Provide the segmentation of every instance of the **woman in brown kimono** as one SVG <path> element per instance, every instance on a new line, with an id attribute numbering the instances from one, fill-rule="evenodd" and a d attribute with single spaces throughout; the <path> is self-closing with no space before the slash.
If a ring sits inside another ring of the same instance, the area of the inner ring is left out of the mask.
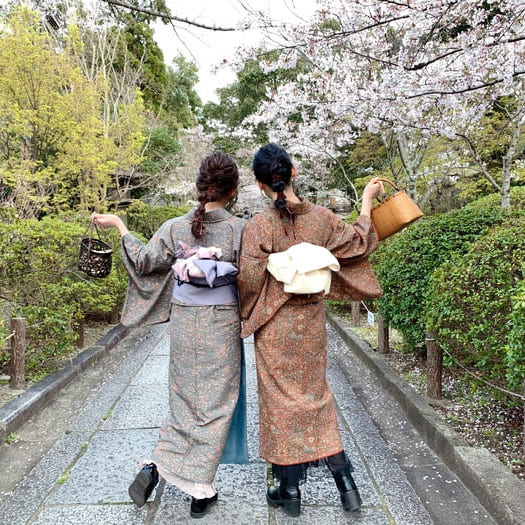
<path id="1" fill-rule="evenodd" d="M 130 496 L 137 505 L 143 506 L 161 477 L 192 496 L 191 517 L 202 517 L 218 498 L 214 481 L 217 468 L 223 454 L 239 394 L 242 354 L 236 273 L 241 234 L 246 221 L 232 216 L 223 208 L 237 193 L 239 175 L 236 163 L 229 155 L 216 152 L 202 161 L 196 183 L 199 205 L 185 216 L 169 220 L 161 226 L 148 243 L 144 244 L 132 235 L 117 215 L 93 214 L 93 221 L 102 227 L 116 227 L 122 236 L 122 259 L 130 277 L 122 319 L 124 325 L 170 321 L 169 415 L 160 432 L 160 439 L 151 457 L 142 462 L 143 467 L 129 488 Z M 246 457 L 245 438 L 240 451 Z M 247 462 L 238 458 L 227 462 Z"/>
<path id="2" fill-rule="evenodd" d="M 329 210 L 298 197 L 294 192 L 291 182 L 297 173 L 287 152 L 275 144 L 268 144 L 259 150 L 252 161 L 258 186 L 273 202 L 273 206 L 249 220 L 243 235 L 238 283 L 241 298 L 242 338 L 254 334 L 260 410 L 260 456 L 272 464 L 274 477 L 281 483 L 268 489 L 267 500 L 271 506 L 283 506 L 287 514 L 297 516 L 300 512 L 300 484 L 305 483 L 308 466 L 323 459 L 332 473 L 339 490 L 344 509 L 354 511 L 361 506 L 360 495 L 351 474 L 353 468 L 344 451 L 337 421 L 333 397 L 326 380 L 327 349 L 324 300 L 349 298 L 356 300 L 381 296 L 381 289 L 366 257 L 379 245 L 370 217 L 372 199 L 382 192 L 381 184 L 374 179 L 364 189 L 360 217 L 350 226 Z M 303 295 L 285 293 L 282 282 L 277 281 L 266 269 L 269 255 L 284 251 L 302 241 L 324 247 L 336 257 L 342 268 L 333 274 L 329 296 L 322 293 Z"/>

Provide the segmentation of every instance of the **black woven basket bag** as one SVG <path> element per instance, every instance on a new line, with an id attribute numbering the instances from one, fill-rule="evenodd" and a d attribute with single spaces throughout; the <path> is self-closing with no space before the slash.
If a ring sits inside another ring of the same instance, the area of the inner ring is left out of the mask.
<path id="1" fill-rule="evenodd" d="M 85 233 L 80 245 L 80 250 L 78 262 L 78 269 L 84 272 L 91 277 L 101 278 L 106 277 L 110 274 L 112 266 L 112 248 L 100 239 L 100 234 L 96 224 L 92 223 Z M 95 230 L 97 238 L 93 237 L 93 230 Z M 87 236 L 89 230 L 89 235 Z"/>

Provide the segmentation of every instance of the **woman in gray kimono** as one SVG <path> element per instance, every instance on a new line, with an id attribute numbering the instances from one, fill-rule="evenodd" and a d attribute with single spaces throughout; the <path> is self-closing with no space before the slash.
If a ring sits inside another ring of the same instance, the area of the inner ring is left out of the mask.
<path id="1" fill-rule="evenodd" d="M 217 492 L 214 481 L 217 468 L 223 454 L 239 394 L 242 354 L 236 273 L 241 234 L 246 221 L 232 216 L 224 208 L 237 193 L 239 174 L 235 161 L 227 154 L 216 152 L 202 161 L 196 183 L 199 205 L 184 216 L 169 220 L 161 226 L 148 243 L 144 244 L 131 234 L 118 216 L 109 214 L 93 214 L 92 220 L 102 228 L 116 227 L 122 238 L 122 259 L 130 277 L 122 318 L 124 325 L 170 321 L 169 415 L 161 430 L 159 441 L 151 457 L 142 462 L 143 467 L 129 488 L 129 495 L 138 506 L 144 505 L 157 483 L 160 476 L 168 482 L 192 496 L 191 517 L 202 517 L 217 500 Z M 245 455 L 245 435 L 240 452 Z M 238 459 L 230 462 L 246 462 Z"/>

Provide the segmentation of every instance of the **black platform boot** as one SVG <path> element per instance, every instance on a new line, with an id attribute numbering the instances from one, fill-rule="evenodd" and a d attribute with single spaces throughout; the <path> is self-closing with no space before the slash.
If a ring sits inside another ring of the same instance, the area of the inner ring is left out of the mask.
<path id="1" fill-rule="evenodd" d="M 267 491 L 267 501 L 270 506 L 275 507 L 282 506 L 286 514 L 293 517 L 299 516 L 300 512 L 301 498 L 301 494 L 298 486 L 290 486 L 283 482 L 278 487 L 274 486 L 270 486 Z"/>
<path id="2" fill-rule="evenodd" d="M 342 505 L 345 511 L 355 511 L 360 508 L 362 503 L 360 495 L 351 473 L 353 469 L 352 465 L 344 451 L 342 451 L 334 455 L 327 457 L 325 461 L 333 476 L 340 494 Z"/>
<path id="3" fill-rule="evenodd" d="M 137 475 L 128 490 L 128 492 L 131 498 L 138 507 L 142 507 L 148 499 L 159 480 L 157 469 L 155 464 L 151 463 L 143 467 Z"/>
<path id="4" fill-rule="evenodd" d="M 355 511 L 360 508 L 362 503 L 360 495 L 354 480 L 350 472 L 337 472 L 333 474 L 333 476 L 340 494 L 342 505 L 345 511 Z"/>

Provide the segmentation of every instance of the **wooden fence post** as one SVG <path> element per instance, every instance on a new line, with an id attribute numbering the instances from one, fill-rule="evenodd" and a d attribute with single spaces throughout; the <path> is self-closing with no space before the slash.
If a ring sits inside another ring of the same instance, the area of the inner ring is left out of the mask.
<path id="1" fill-rule="evenodd" d="M 85 342 L 85 325 L 84 318 L 80 318 L 82 319 L 78 319 L 77 323 L 75 323 L 75 331 L 77 334 L 77 338 L 76 345 L 78 348 L 82 348 L 84 346 Z"/>
<path id="2" fill-rule="evenodd" d="M 426 338 L 427 360 L 427 396 L 432 399 L 442 399 L 442 368 L 443 352 L 435 340 L 435 334 L 431 332 L 427 334 Z"/>
<path id="3" fill-rule="evenodd" d="M 23 389 L 25 386 L 25 359 L 26 337 L 26 320 L 23 318 L 11 318 L 11 329 L 14 334 L 11 340 L 11 353 L 10 376 L 10 387 L 13 389 Z"/>
<path id="4" fill-rule="evenodd" d="M 352 301 L 351 306 L 351 322 L 352 326 L 356 327 L 360 326 L 361 322 L 360 315 L 360 302 L 358 301 Z"/>
<path id="5" fill-rule="evenodd" d="M 378 352 L 381 354 L 389 354 L 389 327 L 388 323 L 381 314 L 378 314 Z"/>

